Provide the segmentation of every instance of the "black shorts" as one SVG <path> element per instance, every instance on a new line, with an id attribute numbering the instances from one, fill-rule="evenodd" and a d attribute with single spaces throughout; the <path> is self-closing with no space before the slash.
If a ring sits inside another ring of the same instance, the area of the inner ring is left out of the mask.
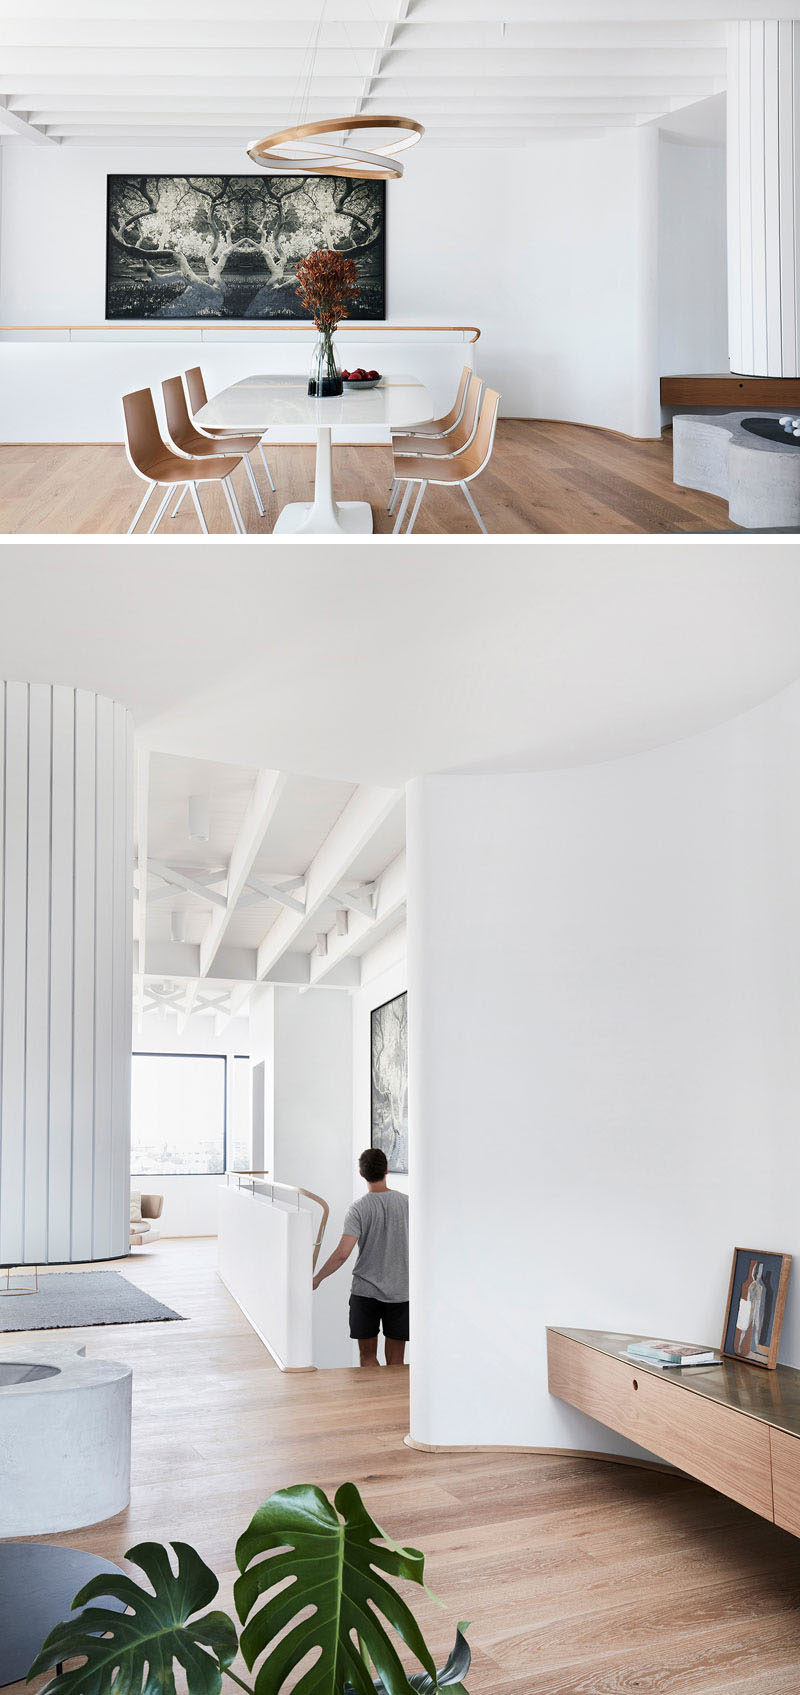
<path id="1" fill-rule="evenodd" d="M 382 1326 L 384 1337 L 398 1341 L 409 1341 L 409 1302 L 391 1303 L 351 1293 L 349 1310 L 350 1320 L 350 1338 L 357 1340 L 367 1340 L 377 1336 Z"/>

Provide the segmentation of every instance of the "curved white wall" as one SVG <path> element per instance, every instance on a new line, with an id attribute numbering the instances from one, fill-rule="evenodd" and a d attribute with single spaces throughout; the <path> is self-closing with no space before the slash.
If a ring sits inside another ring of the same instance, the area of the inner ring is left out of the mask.
<path id="1" fill-rule="evenodd" d="M 429 1444 L 512 1444 L 628 1451 L 626 1443 L 547 1394 L 544 1335 L 547 1323 L 625 1329 L 719 1341 L 733 1245 L 746 1240 L 797 1253 L 800 1168 L 797 1104 L 800 1093 L 800 684 L 769 703 L 712 732 L 652 753 L 592 768 L 507 777 L 431 777 L 412 783 L 408 798 L 410 1082 L 413 1139 L 412 1436 Z M 800 1289 L 789 1289 L 782 1358 L 800 1366 Z"/>
<path id="2" fill-rule="evenodd" d="M 0 682 L 0 988 L 0 1264 L 81 1261 L 123 1255 L 128 1251 L 129 1215 L 133 832 L 132 827 L 133 728 L 130 713 L 115 701 L 67 687 Z"/>
<path id="3" fill-rule="evenodd" d="M 554 418 L 601 426 L 632 435 L 657 436 L 660 430 L 658 346 L 658 131 L 647 125 L 588 138 L 538 140 L 527 149 L 488 148 L 466 153 L 422 143 L 401 182 L 387 186 L 387 302 L 390 321 L 408 324 L 477 324 L 483 335 L 474 350 L 429 338 L 386 347 L 386 369 L 403 370 L 401 355 L 428 380 L 438 405 L 449 402 L 460 366 L 473 352 L 480 375 L 501 392 L 506 416 Z M 209 148 L 185 147 L 36 148 L 13 144 L 0 149 L 0 321 L 9 324 L 103 324 L 107 172 L 239 172 L 251 168 L 238 148 Z M 83 340 L 67 346 L 15 341 L 0 345 L 0 440 L 120 440 L 119 395 L 135 383 L 156 383 L 189 360 L 173 328 L 164 325 L 128 330 L 121 346 Z M 259 360 L 274 364 L 278 350 L 222 331 L 200 349 L 210 386 L 226 383 Z"/>

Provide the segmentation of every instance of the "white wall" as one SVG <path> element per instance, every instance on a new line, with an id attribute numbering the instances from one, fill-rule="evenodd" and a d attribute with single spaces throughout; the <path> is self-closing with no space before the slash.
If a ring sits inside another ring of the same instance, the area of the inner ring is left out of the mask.
<path id="1" fill-rule="evenodd" d="M 345 1213 L 353 1197 L 352 1156 L 352 1030 L 350 996 L 340 990 L 317 988 L 305 994 L 291 988 L 265 986 L 253 995 L 251 1005 L 251 1057 L 253 1064 L 265 1060 L 265 1116 L 267 1147 L 265 1163 L 275 1181 L 309 1189 L 327 1199 L 331 1211 L 319 1263 L 328 1257 L 341 1236 Z M 348 1321 L 349 1271 L 345 1269 L 323 1283 L 314 1300 L 314 1360 L 319 1367 L 350 1365 L 352 1358 Z"/>
<path id="2" fill-rule="evenodd" d="M 216 1176 L 184 1176 L 136 1174 L 131 1180 L 133 1189 L 148 1193 L 158 1193 L 164 1196 L 163 1214 L 155 1226 L 162 1237 L 189 1237 L 217 1235 L 219 1195 L 223 1180 Z M 143 1029 L 134 1038 L 134 1052 L 197 1053 L 224 1053 L 231 1059 L 236 1055 L 247 1055 L 249 1045 L 249 1027 L 246 1017 L 231 1021 L 218 1038 L 214 1032 L 214 1017 L 196 1015 L 191 1018 L 183 1034 L 178 1037 L 176 1017 L 147 1014 L 143 1021 Z M 227 1069 L 227 1116 L 229 1131 L 233 1120 L 233 1065 L 229 1063 Z"/>
<path id="3" fill-rule="evenodd" d="M 654 274 L 657 246 L 657 133 L 648 127 L 599 138 L 536 143 L 526 150 L 477 149 L 471 154 L 422 145 L 409 160 L 405 180 L 388 187 L 387 314 L 395 323 L 476 324 L 484 331 L 476 352 L 480 374 L 502 392 L 505 414 L 570 419 L 644 435 L 658 433 L 657 308 Z M 104 310 L 106 173 L 111 172 L 243 171 L 248 164 L 238 150 L 29 148 L 22 145 L 3 147 L 0 237 L 0 321 L 7 323 L 102 323 Z M 40 382 L 42 360 L 60 371 L 66 350 L 14 346 L 0 349 L 7 375 L 24 401 L 23 360 Z M 79 352 L 87 380 L 99 387 L 112 350 L 89 345 Z M 141 382 L 162 375 L 157 348 L 137 354 Z M 202 357 L 211 372 L 222 370 L 227 350 L 212 346 Z M 108 418 L 98 405 L 101 437 L 108 438 Z"/>
<path id="4" fill-rule="evenodd" d="M 499 361 L 501 384 L 510 395 L 507 409 L 521 414 L 603 426 L 629 435 L 652 436 L 660 433 L 657 327 L 658 134 L 646 125 L 591 140 L 579 139 L 538 143 L 523 153 L 521 174 L 507 212 L 510 247 L 506 260 L 514 276 L 514 291 L 508 300 L 510 330 Z"/>
<path id="5" fill-rule="evenodd" d="M 547 1395 L 544 1334 L 547 1323 L 625 1330 L 719 1342 L 733 1247 L 736 1243 L 798 1251 L 800 950 L 800 684 L 771 702 L 709 734 L 648 754 L 592 768 L 501 778 L 428 778 L 412 783 L 408 798 L 410 1079 L 414 1138 L 412 1161 L 412 1435 L 428 1444 L 521 1444 L 625 1451 L 625 1443 Z M 782 1358 L 800 1366 L 800 1293 L 795 1285 L 787 1306 Z"/>
<path id="6" fill-rule="evenodd" d="M 659 333 L 661 374 L 728 371 L 728 328 L 726 206 L 726 149 L 724 145 L 690 143 L 661 133 L 659 149 Z"/>

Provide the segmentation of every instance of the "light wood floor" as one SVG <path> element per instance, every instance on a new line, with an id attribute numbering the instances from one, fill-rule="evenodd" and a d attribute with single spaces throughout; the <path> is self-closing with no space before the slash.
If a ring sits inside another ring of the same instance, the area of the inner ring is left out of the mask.
<path id="1" fill-rule="evenodd" d="M 800 1684 L 800 1544 L 734 1504 L 679 1476 L 578 1459 L 502 1454 L 425 1455 L 403 1446 L 407 1422 L 407 1373 L 340 1371 L 286 1377 L 277 1370 L 215 1275 L 213 1242 L 162 1242 L 125 1263 L 124 1273 L 186 1315 L 189 1322 L 70 1331 L 92 1354 L 126 1360 L 134 1369 L 133 1495 L 129 1510 L 105 1524 L 50 1540 L 86 1548 L 117 1560 L 138 1539 L 190 1540 L 222 1577 L 222 1604 L 230 1608 L 234 1540 L 260 1501 L 279 1486 L 314 1481 L 330 1492 L 346 1478 L 358 1483 L 370 1509 L 391 1536 L 425 1550 L 429 1584 L 446 1604 L 443 1614 L 423 1597 L 419 1611 L 432 1647 L 445 1656 L 458 1618 L 471 1618 L 474 1662 L 468 1686 L 472 1695 L 746 1695 L 796 1695 Z M 5 1335 L 0 1345 L 13 1351 L 21 1337 Z"/>
<path id="2" fill-rule="evenodd" d="M 635 442 L 602 430 L 536 421 L 502 420 L 491 465 L 472 487 L 490 534 L 658 534 L 732 531 L 725 502 L 705 494 L 679 489 L 673 483 L 671 433 L 658 442 Z M 110 445 L 0 445 L 0 534 L 125 534 L 141 497 L 143 486 L 130 470 L 121 447 Z M 241 471 L 237 478 L 244 517 L 249 533 L 270 533 L 280 509 L 290 501 L 309 501 L 313 491 L 314 449 L 302 447 L 270 447 L 269 458 L 277 493 L 270 496 L 257 453 L 253 461 L 266 505 L 261 520 Z M 335 491 L 340 499 L 371 501 L 377 534 L 388 533 L 393 526 L 385 507 L 393 463 L 388 448 L 335 448 L 334 454 Z M 415 534 L 477 534 L 477 527 L 459 490 L 429 488 Z M 231 520 L 222 494 L 212 487 L 201 496 L 211 532 L 231 534 Z M 188 499 L 177 519 L 163 522 L 159 534 L 198 534 L 197 518 Z"/>

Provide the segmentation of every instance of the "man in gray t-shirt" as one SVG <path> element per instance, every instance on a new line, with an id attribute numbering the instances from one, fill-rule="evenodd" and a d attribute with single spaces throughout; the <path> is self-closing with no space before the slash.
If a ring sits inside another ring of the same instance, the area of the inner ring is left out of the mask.
<path id="1" fill-rule="evenodd" d="M 387 1366 L 404 1365 L 405 1345 L 409 1337 L 408 1241 L 408 1196 L 388 1188 L 386 1178 L 388 1166 L 386 1156 L 380 1149 L 369 1148 L 359 1158 L 359 1170 L 368 1187 L 368 1193 L 352 1204 L 345 1215 L 344 1230 L 338 1246 L 314 1278 L 313 1289 L 345 1263 L 358 1243 L 359 1253 L 353 1276 L 350 1303 L 350 1336 L 358 1341 L 361 1366 L 377 1366 L 378 1334 L 383 1328 Z"/>

